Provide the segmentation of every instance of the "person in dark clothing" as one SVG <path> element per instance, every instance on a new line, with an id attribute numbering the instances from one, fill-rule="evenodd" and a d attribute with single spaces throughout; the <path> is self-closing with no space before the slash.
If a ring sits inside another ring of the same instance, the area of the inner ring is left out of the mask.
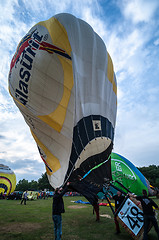
<path id="1" fill-rule="evenodd" d="M 65 212 L 63 199 L 62 197 L 64 193 L 62 190 L 62 189 L 57 188 L 56 190 L 55 188 L 55 192 L 53 198 L 52 212 L 52 216 L 54 224 L 54 228 L 55 240 L 61 240 L 62 230 L 62 218 L 61 213 L 64 213 Z"/>
<path id="2" fill-rule="evenodd" d="M 115 212 L 117 212 L 117 211 L 123 202 L 125 198 L 125 195 L 124 197 L 120 191 L 118 191 L 117 194 L 112 197 L 109 193 L 108 193 L 110 197 L 114 199 L 115 201 Z M 119 234 L 120 233 L 120 229 L 118 219 L 117 221 L 117 216 L 114 216 L 114 220 L 116 228 L 116 234 Z"/>
<path id="3" fill-rule="evenodd" d="M 148 192 L 144 189 L 142 193 L 143 193 L 143 196 L 135 196 L 137 200 L 139 200 L 141 203 L 143 211 L 144 217 L 144 235 L 143 239 L 146 240 L 148 239 L 148 232 L 150 223 L 152 223 L 154 227 L 157 234 L 159 240 L 159 229 L 157 221 L 155 217 L 155 213 L 153 209 L 154 206 L 157 209 L 159 209 L 158 205 L 152 200 L 153 199 L 148 198 L 147 193 Z"/>

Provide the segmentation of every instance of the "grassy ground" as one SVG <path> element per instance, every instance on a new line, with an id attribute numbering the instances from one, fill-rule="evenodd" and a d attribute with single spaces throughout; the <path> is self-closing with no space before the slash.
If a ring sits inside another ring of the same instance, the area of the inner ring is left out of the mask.
<path id="1" fill-rule="evenodd" d="M 20 205 L 20 200 L 0 200 L 0 240 L 37 240 L 41 239 L 50 240 L 54 239 L 53 225 L 52 216 L 52 198 L 47 200 L 42 200 L 28 201 L 26 206 L 24 205 Z M 62 240 L 94 240 L 98 239 L 117 240 L 115 239 L 124 240 L 130 240 L 131 238 L 129 234 L 121 227 L 121 235 L 115 235 L 115 227 L 112 213 L 109 207 L 101 206 L 100 209 L 100 214 L 107 216 L 101 218 L 100 222 L 95 222 L 95 215 L 93 215 L 93 210 L 91 205 L 81 204 L 76 204 L 70 201 L 75 201 L 80 199 L 86 201 L 83 197 L 64 197 L 65 207 L 66 212 L 62 215 L 63 219 L 63 231 Z M 156 234 L 153 227 L 149 234 L 149 239 L 153 240 L 157 239 Z M 155 203 L 159 204 L 159 200 L 155 199 Z M 159 215 L 158 218 L 159 221 Z"/>

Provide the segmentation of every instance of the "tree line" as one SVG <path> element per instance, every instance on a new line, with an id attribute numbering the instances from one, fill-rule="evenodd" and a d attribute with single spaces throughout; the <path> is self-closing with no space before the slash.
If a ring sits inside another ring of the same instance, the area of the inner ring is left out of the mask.
<path id="1" fill-rule="evenodd" d="M 147 167 L 142 167 L 138 168 L 140 172 L 144 175 L 153 187 L 155 187 L 159 188 L 159 166 L 153 165 L 151 165 Z"/>
<path id="2" fill-rule="evenodd" d="M 33 180 L 29 182 L 29 181 L 24 179 L 19 181 L 16 186 L 16 191 L 20 191 L 31 190 L 31 191 L 36 190 L 42 190 L 47 189 L 51 191 L 53 191 L 54 190 L 49 183 L 46 172 L 43 174 L 42 174 L 41 178 L 38 179 L 38 181 L 35 181 Z M 151 165 L 147 167 L 141 167 L 137 169 L 148 179 L 148 180 L 153 187 L 155 187 L 159 188 L 159 166 L 153 165 Z"/>
<path id="3" fill-rule="evenodd" d="M 49 183 L 46 172 L 43 174 L 42 174 L 41 178 L 38 179 L 38 181 L 33 180 L 29 182 L 29 181 L 24 179 L 19 181 L 16 186 L 15 192 L 16 191 L 23 191 L 28 190 L 33 191 L 38 190 L 42 190 L 46 189 L 50 191 L 53 191 L 53 189 Z"/>

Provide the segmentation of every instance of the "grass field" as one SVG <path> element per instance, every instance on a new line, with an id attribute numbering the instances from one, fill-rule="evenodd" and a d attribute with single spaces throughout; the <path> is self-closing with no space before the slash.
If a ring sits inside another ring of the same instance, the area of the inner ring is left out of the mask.
<path id="1" fill-rule="evenodd" d="M 52 218 L 52 199 L 28 201 L 26 207 L 25 205 L 21 205 L 19 200 L 0 200 L 0 240 L 36 240 L 42 239 L 49 240 L 54 239 L 53 223 Z M 84 197 L 64 197 L 65 207 L 65 212 L 62 216 L 63 225 L 63 229 L 62 240 L 94 240 L 98 239 L 113 240 L 119 239 L 120 240 L 130 240 L 131 236 L 121 227 L 121 235 L 115 235 L 115 227 L 112 213 L 110 207 L 100 206 L 100 214 L 105 216 L 101 217 L 100 222 L 95 222 L 95 215 L 93 215 L 93 210 L 91 205 L 85 204 L 76 204 L 70 201 L 75 201 L 80 199 L 86 201 Z M 152 240 L 158 239 L 155 232 L 153 227 L 149 234 L 149 239 Z M 159 205 L 159 200 L 155 198 L 155 202 Z M 158 218 L 159 221 L 159 215 Z"/>

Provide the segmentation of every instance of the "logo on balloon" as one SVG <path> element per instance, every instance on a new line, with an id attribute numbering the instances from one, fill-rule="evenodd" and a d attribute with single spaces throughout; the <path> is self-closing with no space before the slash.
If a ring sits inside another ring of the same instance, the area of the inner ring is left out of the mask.
<path id="1" fill-rule="evenodd" d="M 11 78 L 12 70 L 14 67 L 17 68 L 17 64 L 20 64 L 19 77 L 19 86 L 16 88 L 15 93 L 15 98 L 20 101 L 23 105 L 26 105 L 28 101 L 29 87 L 29 82 L 33 65 L 34 60 L 36 56 L 37 50 L 41 50 L 46 51 L 51 54 L 55 53 L 70 60 L 71 60 L 71 58 L 64 50 L 59 48 L 54 45 L 51 44 L 41 40 L 46 39 L 46 35 L 44 36 L 39 34 L 39 33 L 36 29 L 29 34 L 28 34 L 22 39 L 17 48 L 17 50 L 11 62 L 9 77 L 10 80 Z"/>
<path id="2" fill-rule="evenodd" d="M 94 131 L 101 131 L 101 121 L 99 120 L 94 120 L 92 121 L 93 123 L 93 127 Z"/>
<path id="3" fill-rule="evenodd" d="M 115 162 L 116 170 L 122 172 L 122 168 L 119 162 Z"/>

